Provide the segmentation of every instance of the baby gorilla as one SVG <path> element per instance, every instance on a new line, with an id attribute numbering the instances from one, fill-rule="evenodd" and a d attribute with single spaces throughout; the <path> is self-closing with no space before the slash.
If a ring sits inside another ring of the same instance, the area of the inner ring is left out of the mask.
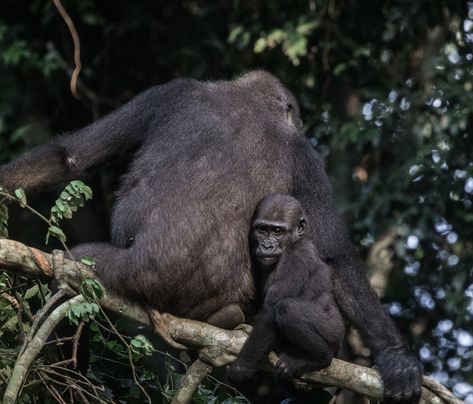
<path id="1" fill-rule="evenodd" d="M 276 366 L 278 372 L 286 376 L 290 376 L 308 370 L 320 369 L 329 365 L 333 357 L 337 352 L 345 329 L 343 320 L 332 294 L 332 275 L 329 267 L 318 255 L 314 245 L 304 234 L 307 226 L 307 219 L 298 200 L 290 196 L 279 194 L 270 194 L 260 201 L 253 217 L 250 237 L 252 252 L 258 277 L 262 280 L 260 291 L 263 301 L 262 308 L 255 320 L 253 330 L 236 360 L 228 367 L 227 372 L 230 379 L 237 382 L 254 376 L 258 365 L 277 344 L 283 351 Z"/>

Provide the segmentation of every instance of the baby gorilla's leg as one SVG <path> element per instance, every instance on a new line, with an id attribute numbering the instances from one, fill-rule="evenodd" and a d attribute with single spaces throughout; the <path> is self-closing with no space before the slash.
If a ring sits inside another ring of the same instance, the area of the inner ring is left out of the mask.
<path id="1" fill-rule="evenodd" d="M 217 327 L 227 329 L 232 329 L 245 322 L 245 317 L 243 312 L 239 305 L 235 304 L 230 304 L 223 307 L 213 314 L 207 319 L 207 323 L 208 323 Z"/>
<path id="2" fill-rule="evenodd" d="M 329 365 L 339 347 L 334 344 L 334 331 L 337 335 L 337 342 L 341 339 L 342 335 L 338 318 L 334 320 L 332 310 L 326 310 L 318 302 L 304 301 L 296 299 L 284 299 L 275 306 L 275 321 L 278 330 L 286 341 L 290 344 L 291 348 L 281 355 L 277 367 L 278 371 L 287 376 L 309 370 L 321 369 Z"/>

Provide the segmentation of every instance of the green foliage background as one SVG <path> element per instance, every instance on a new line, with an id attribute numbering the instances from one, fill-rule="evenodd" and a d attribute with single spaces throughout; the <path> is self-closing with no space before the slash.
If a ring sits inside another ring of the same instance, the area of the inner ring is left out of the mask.
<path id="1" fill-rule="evenodd" d="M 460 1 L 386 1 L 318 0 L 283 2 L 268 1 L 199 1 L 151 2 L 71 0 L 62 2 L 75 22 L 81 40 L 83 69 L 80 78 L 92 93 L 76 101 L 69 92 L 68 66 L 73 66 L 71 36 L 50 0 L 3 0 L 0 6 L 0 161 L 4 162 L 61 132 L 76 129 L 99 117 L 146 88 L 182 75 L 202 79 L 230 78 L 252 68 L 264 68 L 276 74 L 295 93 L 302 106 L 306 132 L 316 148 L 326 159 L 339 209 L 348 222 L 362 255 L 392 227 L 397 231 L 388 286 L 383 300 L 414 350 L 420 355 L 427 372 L 454 389 L 457 394 L 473 403 L 473 341 L 472 328 L 473 306 L 473 2 Z M 92 177 L 95 212 L 83 214 L 80 228 L 71 224 L 72 242 L 106 238 L 106 219 L 117 177 L 126 167 L 113 164 Z M 41 246 L 45 233 L 18 214 L 10 229 L 10 237 Z"/>

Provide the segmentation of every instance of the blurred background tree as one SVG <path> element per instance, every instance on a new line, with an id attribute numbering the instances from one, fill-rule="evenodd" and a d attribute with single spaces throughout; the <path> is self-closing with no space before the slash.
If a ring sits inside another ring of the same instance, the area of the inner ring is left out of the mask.
<path id="1" fill-rule="evenodd" d="M 0 162 L 5 162 L 58 133 L 83 127 L 148 87 L 184 76 L 200 79 L 228 79 L 254 68 L 265 68 L 278 76 L 296 95 L 302 106 L 306 134 L 326 160 L 336 200 L 350 227 L 354 240 L 367 258 L 372 279 L 385 304 L 410 345 L 423 361 L 426 372 L 451 388 L 468 403 L 473 403 L 473 78 L 473 2 L 460 1 L 312 0 L 286 2 L 238 0 L 215 2 L 192 0 L 170 2 L 114 0 L 68 0 L 63 2 L 74 22 L 81 40 L 80 100 L 73 99 L 69 90 L 69 75 L 74 63 L 71 35 L 51 0 L 1 0 L 0 13 Z M 120 173 L 127 168 L 122 164 L 110 164 L 87 180 L 95 192 L 93 204 L 68 225 L 67 231 L 73 243 L 107 238 L 109 211 Z M 44 228 L 22 212 L 13 210 L 10 237 L 44 248 Z M 15 336 L 15 325 L 5 315 L 1 317 L 0 334 Z M 353 338 L 347 348 L 347 355 L 355 354 L 365 361 L 367 349 L 357 349 Z M 55 198 L 43 195 L 31 204 L 48 209 Z"/>

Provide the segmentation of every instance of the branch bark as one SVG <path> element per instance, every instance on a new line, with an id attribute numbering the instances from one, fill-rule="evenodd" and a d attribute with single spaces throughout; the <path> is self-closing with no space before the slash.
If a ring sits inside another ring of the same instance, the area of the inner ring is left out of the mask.
<path id="1" fill-rule="evenodd" d="M 200 361 L 211 366 L 223 366 L 233 361 L 249 335 L 244 329 L 228 330 L 221 329 L 208 324 L 188 319 L 183 319 L 167 314 L 162 314 L 162 321 L 175 341 L 198 350 L 200 360 L 191 370 L 185 390 L 186 397 L 192 396 L 192 388 L 197 388 L 196 381 L 209 371 L 210 367 L 205 367 Z M 381 400 L 383 396 L 383 386 L 381 377 L 376 370 L 337 359 L 334 359 L 331 365 L 325 369 L 304 374 L 301 378 L 305 383 L 315 383 L 349 389 L 375 400 Z M 53 264 L 51 255 L 29 247 L 12 240 L 0 239 L 0 268 L 26 277 L 47 279 L 53 276 Z M 145 325 L 151 326 L 147 310 L 106 290 L 105 296 L 98 302 L 104 307 Z M 74 261 L 64 259 L 62 266 L 62 277 L 61 282 L 65 282 L 74 290 L 79 293 L 81 283 L 86 278 L 98 279 L 91 268 Z M 430 378 L 424 377 L 421 403 L 451 403 L 456 404 L 462 402 L 443 386 Z M 268 358 L 268 362 L 261 367 L 271 371 L 277 359 L 275 354 L 271 353 Z"/>
<path id="2" fill-rule="evenodd" d="M 197 359 L 189 368 L 183 378 L 180 382 L 179 386 L 170 404 L 180 404 L 189 403 L 194 393 L 198 387 L 201 382 L 212 372 L 212 366 L 204 362 L 199 359 Z"/>

